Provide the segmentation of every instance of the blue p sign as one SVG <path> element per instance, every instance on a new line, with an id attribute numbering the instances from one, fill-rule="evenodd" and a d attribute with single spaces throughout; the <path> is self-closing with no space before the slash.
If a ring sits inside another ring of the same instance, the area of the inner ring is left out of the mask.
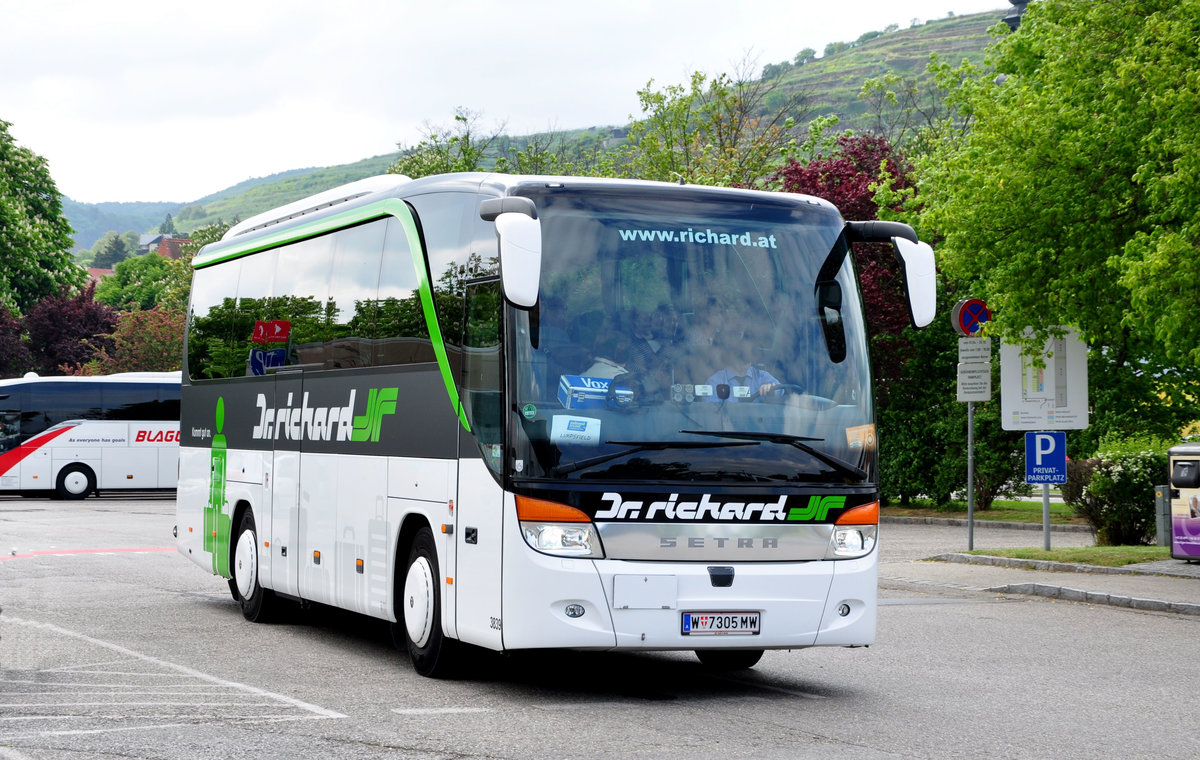
<path id="1" fill-rule="evenodd" d="M 1064 432 L 1032 432 L 1026 434 L 1025 446 L 1026 452 L 1026 482 L 1030 484 L 1059 483 L 1066 483 L 1066 449 Z"/>

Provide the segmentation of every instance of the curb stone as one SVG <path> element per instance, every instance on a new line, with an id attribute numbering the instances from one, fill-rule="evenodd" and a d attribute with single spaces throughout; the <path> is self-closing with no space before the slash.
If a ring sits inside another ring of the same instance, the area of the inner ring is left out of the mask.
<path id="1" fill-rule="evenodd" d="M 1164 612 L 1200 616 L 1200 604 L 1173 602 L 1089 591 L 1042 583 L 1018 583 L 986 588 L 986 592 L 1037 596 L 1093 604 L 1100 604 L 1146 611 Z M 1121 567 L 1108 567 L 1058 562 L 955 553 L 932 556 L 926 561 L 937 561 L 953 563 L 983 565 L 1039 571 L 1118 575 L 1156 575 L 1185 578 L 1196 576 L 1184 574 L 1156 573 Z"/>
<path id="2" fill-rule="evenodd" d="M 958 518 L 922 517 L 904 516 L 880 516 L 880 522 L 885 524 L 891 522 L 901 524 L 925 524 L 934 525 L 967 526 L 969 520 Z M 976 528 L 1000 528 L 1043 531 L 1042 523 L 1009 522 L 982 520 L 977 519 L 973 522 Z M 1050 524 L 1050 532 L 1074 532 L 1089 533 L 1093 532 L 1090 526 L 1071 524 Z"/>
<path id="3" fill-rule="evenodd" d="M 1187 603 L 1170 602 L 1107 594 L 1036 583 L 1022 583 L 1001 586 L 984 589 L 990 593 L 1002 593 L 1030 595 L 1094 604 L 1106 604 L 1111 606 L 1124 607 L 1144 611 L 1168 612 L 1200 616 L 1200 605 Z"/>

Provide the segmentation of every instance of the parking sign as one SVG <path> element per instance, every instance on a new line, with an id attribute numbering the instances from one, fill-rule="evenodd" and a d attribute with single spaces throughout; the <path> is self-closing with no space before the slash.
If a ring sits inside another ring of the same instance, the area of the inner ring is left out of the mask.
<path id="1" fill-rule="evenodd" d="M 1026 462 L 1026 482 L 1030 484 L 1042 484 L 1065 483 L 1067 474 L 1065 432 L 1029 432 L 1025 438 Z"/>

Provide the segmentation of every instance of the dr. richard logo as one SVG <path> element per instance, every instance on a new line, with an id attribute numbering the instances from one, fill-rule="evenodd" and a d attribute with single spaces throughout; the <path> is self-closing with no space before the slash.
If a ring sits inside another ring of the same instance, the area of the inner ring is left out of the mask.
<path id="1" fill-rule="evenodd" d="M 830 511 L 843 509 L 846 504 L 846 496 L 809 496 L 805 506 L 788 508 L 788 496 L 781 496 L 775 501 L 720 501 L 706 493 L 698 499 L 691 495 L 670 494 L 668 499 L 660 501 L 625 500 L 621 494 L 609 492 L 600 497 L 608 506 L 597 511 L 595 520 L 632 521 L 646 522 L 655 521 L 685 521 L 690 522 L 713 521 L 740 522 L 825 522 Z M 797 497 L 798 502 L 805 497 Z"/>
<path id="2" fill-rule="evenodd" d="M 621 494 L 609 492 L 603 495 L 602 500 L 609 503 L 607 507 L 597 511 L 595 520 L 636 520 L 647 521 L 658 520 L 681 521 L 778 521 L 786 519 L 786 496 L 780 496 L 776 502 L 755 502 L 733 501 L 722 503 L 706 493 L 697 500 L 689 495 L 681 499 L 679 494 L 671 494 L 667 500 L 647 503 L 642 501 L 624 500 Z"/>
<path id="3" fill-rule="evenodd" d="M 319 407 L 309 406 L 309 392 L 304 392 L 299 406 L 294 406 L 294 393 L 287 393 L 286 405 L 276 408 L 268 407 L 265 394 L 257 394 L 258 422 L 252 430 L 252 437 L 256 439 L 375 442 L 380 440 L 383 417 L 397 412 L 398 388 L 373 389 L 369 389 L 365 414 L 354 415 L 357 390 L 351 389 L 345 406 Z"/>

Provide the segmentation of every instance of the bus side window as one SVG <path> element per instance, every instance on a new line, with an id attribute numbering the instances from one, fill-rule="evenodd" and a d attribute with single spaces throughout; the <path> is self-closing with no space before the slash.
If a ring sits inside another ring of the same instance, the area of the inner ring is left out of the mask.
<path id="1" fill-rule="evenodd" d="M 374 344 L 374 364 L 379 365 L 396 365 L 431 362 L 436 361 L 419 293 L 419 282 L 407 236 L 402 223 L 397 218 L 390 218 L 387 222 L 382 261 L 380 266 L 373 331 L 369 336 Z"/>
<path id="2" fill-rule="evenodd" d="M 236 299 L 222 295 L 233 290 L 230 283 L 236 283 L 239 277 L 242 262 L 237 260 L 220 265 L 196 270 L 191 289 L 191 301 L 188 325 L 187 359 L 189 376 L 194 380 L 229 377 L 242 374 L 244 367 L 244 357 L 240 359 L 234 357 L 232 341 L 236 315 Z"/>
<path id="3" fill-rule="evenodd" d="M 259 323 L 272 321 L 271 299 L 277 254 L 277 250 L 268 250 L 243 258 L 237 286 L 237 306 L 233 322 L 230 364 L 241 361 L 242 370 L 230 373 L 234 376 L 266 375 L 262 359 L 255 361 L 267 349 L 265 344 L 256 339 Z"/>
<path id="4" fill-rule="evenodd" d="M 262 372 L 256 366 L 251 374 L 266 374 L 271 367 L 297 365 L 320 365 L 324 363 L 330 336 L 326 316 L 326 299 L 329 294 L 334 242 L 334 235 L 324 235 L 296 242 L 273 251 L 276 258 L 272 289 L 267 291 L 270 295 L 251 318 L 247 315 L 247 322 L 253 326 L 263 321 L 271 329 L 267 335 L 256 335 L 256 345 L 248 347 L 251 354 L 262 351 Z M 262 255 L 256 253 L 247 264 Z M 242 304 L 239 284 L 239 307 Z"/>
<path id="5" fill-rule="evenodd" d="M 6 451 L 14 447 L 19 443 L 20 437 L 20 411 L 13 409 L 0 410 L 0 452 Z"/>
<path id="6" fill-rule="evenodd" d="M 329 321 L 324 366 L 328 368 L 362 367 L 374 364 L 374 345 L 371 339 L 376 329 L 377 283 L 380 272 L 387 222 L 380 220 L 339 231 L 334 237 L 333 263 L 325 312 Z"/>

